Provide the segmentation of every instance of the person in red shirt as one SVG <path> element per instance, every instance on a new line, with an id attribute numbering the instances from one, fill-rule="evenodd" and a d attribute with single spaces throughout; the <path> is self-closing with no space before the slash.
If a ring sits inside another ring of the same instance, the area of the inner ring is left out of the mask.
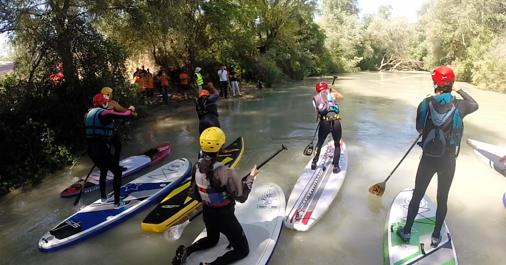
<path id="1" fill-rule="evenodd" d="M 188 101 L 190 90 L 191 89 L 189 84 L 190 78 L 188 73 L 185 68 L 182 68 L 181 73 L 180 71 L 179 77 L 181 89 L 181 90 L 183 93 L 186 101 L 187 99 Z"/>

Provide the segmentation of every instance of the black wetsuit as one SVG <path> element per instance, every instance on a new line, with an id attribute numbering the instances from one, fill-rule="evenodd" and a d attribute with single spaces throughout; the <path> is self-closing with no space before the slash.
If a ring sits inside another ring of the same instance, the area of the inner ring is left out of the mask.
<path id="1" fill-rule="evenodd" d="M 203 96 L 198 98 L 196 102 L 196 109 L 199 119 L 199 135 L 206 129 L 210 127 L 220 127 L 218 116 L 217 104 L 218 95 L 212 95 L 210 96 Z"/>
<path id="2" fill-rule="evenodd" d="M 115 154 L 111 154 L 111 145 L 118 144 L 119 138 L 114 141 L 114 138 L 104 137 L 97 135 L 96 136 L 89 134 L 91 135 L 87 135 L 88 151 L 89 156 L 93 162 L 100 170 L 100 177 L 99 182 L 100 186 L 101 198 L 107 198 L 106 188 L 107 172 L 110 170 L 113 174 L 114 203 L 118 204 L 120 200 L 120 191 L 122 174 L 122 170 L 119 164 L 119 150 L 115 150 Z M 108 125 L 112 123 L 114 119 L 130 119 L 133 113 L 129 110 L 126 112 L 121 113 L 110 110 L 106 110 L 99 114 L 98 113 L 98 118 L 103 125 Z"/>
<path id="3" fill-rule="evenodd" d="M 333 163 L 334 167 L 339 167 L 339 162 L 341 150 L 340 147 L 340 142 L 342 135 L 342 129 L 340 121 L 336 113 L 330 113 L 326 116 L 320 116 L 319 126 L 318 131 L 318 140 L 316 148 L 316 152 L 313 160 L 313 164 L 316 164 L 319 158 L 320 152 L 323 145 L 329 133 L 331 133 L 332 137 L 334 141 L 335 151 L 334 149 Z"/>
<path id="4" fill-rule="evenodd" d="M 187 256 L 196 251 L 208 249 L 216 245 L 219 241 L 221 232 L 227 237 L 229 243 L 232 248 L 223 255 L 219 257 L 209 264 L 216 265 L 223 265 L 230 264 L 246 257 L 249 253 L 249 245 L 245 234 L 241 226 L 234 213 L 235 209 L 235 200 L 244 203 L 250 194 L 252 182 L 254 177 L 250 176 L 244 181 L 239 178 L 234 170 L 232 170 L 226 166 L 222 166 L 211 172 L 205 173 L 207 176 L 211 175 L 211 182 L 213 187 L 217 187 L 230 196 L 227 200 L 231 202 L 224 206 L 214 206 L 207 203 L 203 202 L 203 217 L 207 232 L 207 236 L 197 241 L 187 248 Z M 201 159 L 193 171 L 192 182 L 189 195 L 199 201 L 203 200 L 199 192 L 200 188 L 197 184 L 195 174 L 200 167 L 200 163 Z"/>
<path id="5" fill-rule="evenodd" d="M 441 228 L 443 224 L 447 211 L 447 203 L 449 191 L 451 186 L 455 171 L 456 161 L 456 150 L 457 146 L 450 146 L 442 157 L 434 157 L 423 154 L 419 164 L 416 176 L 415 185 L 412 198 L 409 205 L 406 223 L 404 227 L 404 233 L 410 233 L 412 226 L 419 209 L 419 205 L 434 174 L 438 174 L 437 202 L 436 221 L 433 234 L 434 237 L 439 237 Z M 453 101 L 462 118 L 478 109 L 478 105 L 476 101 L 465 92 L 461 90 L 457 92 L 462 96 L 463 100 L 457 99 Z M 427 111 L 426 102 L 425 100 L 418 106 L 417 115 L 417 129 L 420 133 L 424 130 Z M 450 93 L 444 93 L 433 98 L 440 104 L 450 103 Z"/>

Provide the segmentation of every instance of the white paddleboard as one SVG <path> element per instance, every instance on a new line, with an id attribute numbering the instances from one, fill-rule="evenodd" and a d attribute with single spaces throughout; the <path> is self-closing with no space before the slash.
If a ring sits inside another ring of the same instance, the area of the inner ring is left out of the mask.
<path id="1" fill-rule="evenodd" d="M 254 187 L 245 203 L 237 203 L 235 213 L 247 237 L 250 250 L 249 255 L 243 259 L 232 264 L 236 265 L 262 265 L 267 264 L 273 252 L 281 232 L 283 218 L 285 211 L 285 197 L 281 188 L 277 184 L 270 183 L 268 184 L 262 184 Z M 186 262 L 187 265 L 197 265 L 201 262 L 211 262 L 228 251 L 226 248 L 229 243 L 225 236 L 221 233 L 219 243 L 214 247 L 210 249 L 193 253 L 189 256 Z M 195 240 L 194 242 L 206 236 L 205 229 Z"/>
<path id="2" fill-rule="evenodd" d="M 406 219 L 408 206 L 412 196 L 412 189 L 405 189 L 396 196 L 392 204 L 387 221 L 387 233 L 384 242 L 384 264 L 395 265 L 409 264 L 446 265 L 454 265 L 458 264 L 455 250 L 448 228 L 445 221 L 441 230 L 442 239 L 438 247 L 434 248 L 431 247 L 431 236 L 434 228 L 436 211 L 436 206 L 426 194 L 421 201 L 418 214 L 415 219 L 411 232 L 411 238 L 409 243 L 404 243 L 401 238 L 397 235 L 396 231 L 404 226 Z"/>
<path id="3" fill-rule="evenodd" d="M 468 139 L 467 142 L 470 146 L 474 148 L 474 152 L 486 163 L 492 168 L 504 176 L 506 176 L 506 148 L 482 142 L 476 140 Z"/>
<path id="4" fill-rule="evenodd" d="M 173 189 L 190 177 L 191 173 L 191 164 L 188 159 L 184 158 L 172 161 L 122 186 L 120 190 L 121 200 L 126 204 L 118 209 L 114 207 L 113 193 L 109 193 L 107 202 L 101 202 L 100 199 L 80 210 L 60 223 L 42 236 L 38 244 L 39 250 L 45 252 L 54 251 L 79 242 L 92 236 L 100 233 L 120 223 L 141 210 L 154 203 L 159 201 Z"/>
<path id="5" fill-rule="evenodd" d="M 316 223 L 326 212 L 343 184 L 346 174 L 348 163 L 348 157 L 345 143 L 341 139 L 341 152 L 339 164 L 341 171 L 335 175 L 333 172 L 333 165 L 334 141 L 331 141 L 322 147 L 316 169 L 312 171 L 311 167 L 312 159 L 309 161 L 294 187 L 289 197 L 286 210 L 286 216 L 284 220 L 285 227 L 300 231 L 306 231 Z"/>

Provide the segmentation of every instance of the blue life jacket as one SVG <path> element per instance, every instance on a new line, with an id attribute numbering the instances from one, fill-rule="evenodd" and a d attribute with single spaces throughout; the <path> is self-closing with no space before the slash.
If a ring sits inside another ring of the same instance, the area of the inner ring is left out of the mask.
<path id="1" fill-rule="evenodd" d="M 213 181 L 209 178 L 215 178 L 214 174 L 215 170 L 225 165 L 219 162 L 213 164 L 212 176 L 209 176 L 205 173 L 201 173 L 199 167 L 200 162 L 197 164 L 197 168 L 195 174 L 195 182 L 197 186 L 199 194 L 202 200 L 203 204 L 208 206 L 215 207 L 223 207 L 229 205 L 234 202 L 231 195 L 227 193 L 226 187 L 216 187 L 212 185 Z"/>
<path id="2" fill-rule="evenodd" d="M 100 121 L 99 116 L 105 109 L 101 108 L 91 108 L 85 116 L 84 122 L 85 126 L 85 134 L 88 139 L 92 138 L 96 138 L 111 139 L 113 135 L 113 123 L 105 125 Z"/>
<path id="3" fill-rule="evenodd" d="M 463 122 L 458 107 L 457 109 L 455 98 L 449 93 L 442 93 L 442 94 L 424 99 L 419 110 L 417 124 L 417 128 L 422 128 L 422 142 L 423 154 L 432 157 L 442 157 L 450 151 L 460 147 L 463 130 Z"/>

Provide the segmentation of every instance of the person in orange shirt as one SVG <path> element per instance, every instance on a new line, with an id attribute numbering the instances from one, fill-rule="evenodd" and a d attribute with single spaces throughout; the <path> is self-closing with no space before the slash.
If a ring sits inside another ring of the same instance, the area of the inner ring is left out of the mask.
<path id="1" fill-rule="evenodd" d="M 169 75 L 163 70 L 160 76 L 161 92 L 163 97 L 163 101 L 166 105 L 168 102 L 168 91 L 169 87 L 170 79 Z"/>
<path id="2" fill-rule="evenodd" d="M 153 98 L 153 91 L 154 87 L 153 76 L 149 69 L 150 68 L 147 68 L 147 72 L 145 76 L 145 81 L 146 95 L 151 98 L 152 96 Z"/>
<path id="3" fill-rule="evenodd" d="M 179 76 L 181 89 L 184 94 L 185 98 L 185 100 L 188 100 L 189 96 L 190 89 L 191 89 L 189 85 L 189 80 L 190 78 L 188 73 L 185 68 L 183 68 L 180 73 Z"/>
<path id="4" fill-rule="evenodd" d="M 141 73 L 139 72 L 138 74 L 134 76 L 134 82 L 137 86 L 138 88 L 138 92 L 140 93 L 144 93 L 144 80 Z"/>

